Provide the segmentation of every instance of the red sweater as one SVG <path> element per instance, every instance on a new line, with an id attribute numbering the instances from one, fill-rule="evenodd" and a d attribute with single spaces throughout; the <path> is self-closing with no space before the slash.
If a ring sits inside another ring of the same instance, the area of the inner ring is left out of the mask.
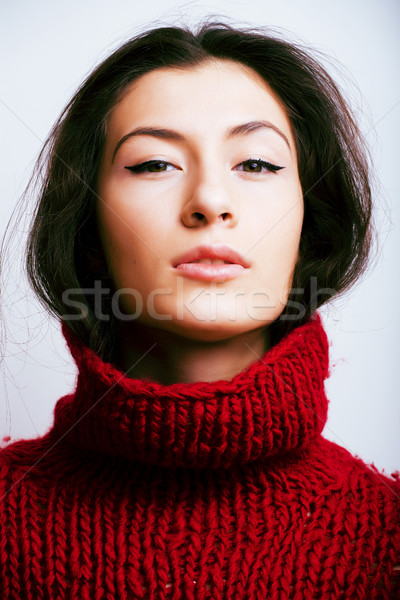
<path id="1" fill-rule="evenodd" d="M 230 381 L 167 385 L 131 379 L 101 360 L 66 331 L 69 346 L 80 371 L 75 393 L 58 400 L 53 428 L 42 438 L 14 443 L 0 453 L 0 598 L 4 600 L 122 599 L 171 600 L 209 599 L 242 600 L 372 599 L 400 598 L 398 571 L 400 548 L 399 481 L 385 477 L 321 435 L 328 407 L 323 384 L 328 372 L 328 344 L 319 317 L 293 331 L 262 358 Z"/>

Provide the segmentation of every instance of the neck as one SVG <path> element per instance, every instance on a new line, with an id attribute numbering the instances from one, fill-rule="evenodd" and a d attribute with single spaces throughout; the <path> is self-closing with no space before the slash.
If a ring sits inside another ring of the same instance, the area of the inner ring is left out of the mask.
<path id="1" fill-rule="evenodd" d="M 269 347 L 269 339 L 265 327 L 261 328 L 219 341 L 201 341 L 188 338 L 175 333 L 135 323 L 134 327 L 127 327 L 120 333 L 119 346 L 119 366 L 130 378 L 151 380 L 166 385 L 177 383 L 209 382 L 223 380 L 229 380 L 242 371 L 249 365 L 263 356 Z"/>
<path id="2" fill-rule="evenodd" d="M 63 329 L 79 371 L 76 393 L 67 395 L 58 402 L 55 413 L 55 424 L 52 434 L 56 440 L 67 438 L 82 448 L 151 465 L 192 468 L 225 468 L 275 456 L 307 446 L 321 431 L 326 421 L 327 403 L 324 386 L 329 366 L 328 344 L 320 317 L 316 316 L 284 337 L 257 360 L 248 341 L 256 342 L 257 336 L 242 336 L 229 342 L 203 345 L 214 350 L 194 351 L 199 344 L 150 330 L 138 331 L 135 340 L 142 340 L 142 335 L 148 335 L 139 345 L 148 352 L 126 375 L 113 365 L 103 361 L 74 334 L 65 323 Z M 234 370 L 242 369 L 229 380 L 180 382 L 176 380 L 191 375 L 197 379 L 205 372 L 205 379 L 210 379 L 211 364 L 213 377 L 230 376 Z M 122 345 L 125 360 L 129 360 L 127 351 L 136 356 L 138 344 Z M 157 368 L 161 375 L 158 379 L 174 380 L 171 385 L 146 380 L 146 376 L 158 377 Z M 186 358 L 186 349 L 198 364 L 195 371 Z M 235 361 L 234 369 L 227 358 L 227 348 Z M 167 368 L 161 364 L 164 357 L 167 361 Z M 170 340 L 174 341 L 170 349 L 166 343 Z M 178 353 L 178 339 L 182 346 Z M 173 371 L 167 373 L 170 363 Z M 252 363 L 243 369 L 245 362 Z M 249 352 L 244 360 L 244 350 Z"/>

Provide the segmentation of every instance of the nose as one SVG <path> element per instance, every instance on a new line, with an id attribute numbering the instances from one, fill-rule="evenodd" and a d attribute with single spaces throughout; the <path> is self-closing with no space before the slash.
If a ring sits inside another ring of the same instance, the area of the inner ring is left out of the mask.
<path id="1" fill-rule="evenodd" d="M 192 186 L 188 194 L 188 199 L 182 209 L 181 217 L 184 225 L 190 228 L 199 227 L 219 223 L 223 226 L 230 227 L 234 227 L 238 221 L 238 208 L 235 204 L 226 182 L 221 180 L 216 182 L 215 178 L 213 181 L 205 181 L 195 182 Z"/>

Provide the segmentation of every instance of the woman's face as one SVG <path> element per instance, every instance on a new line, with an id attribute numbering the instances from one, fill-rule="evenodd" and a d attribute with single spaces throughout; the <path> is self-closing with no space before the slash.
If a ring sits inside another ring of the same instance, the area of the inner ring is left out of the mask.
<path id="1" fill-rule="evenodd" d="M 222 340 L 268 325 L 278 317 L 286 303 L 297 258 L 303 218 L 303 200 L 291 127 L 282 105 L 265 82 L 252 70 L 236 62 L 215 60 L 191 69 L 162 68 L 146 74 L 133 83 L 113 110 L 108 120 L 106 141 L 98 182 L 98 224 L 105 253 L 117 292 L 112 309 L 127 320 L 137 319 L 143 323 L 199 340 Z"/>

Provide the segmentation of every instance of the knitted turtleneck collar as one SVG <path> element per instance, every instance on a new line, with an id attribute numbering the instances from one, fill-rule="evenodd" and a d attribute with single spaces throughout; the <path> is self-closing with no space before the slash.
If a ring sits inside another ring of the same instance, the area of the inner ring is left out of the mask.
<path id="1" fill-rule="evenodd" d="M 65 325 L 64 334 L 79 370 L 76 393 L 63 398 L 57 403 L 53 433 L 87 449 L 142 462 L 172 467 L 219 468 L 266 458 L 304 447 L 323 430 L 327 413 L 327 401 L 324 389 L 324 380 L 328 373 L 328 343 L 320 318 L 317 314 L 310 321 L 294 330 L 256 362 L 252 364 L 230 381 L 205 382 L 165 385 L 148 381 L 129 378 L 110 364 L 105 363 L 92 351 L 83 345 Z"/>

